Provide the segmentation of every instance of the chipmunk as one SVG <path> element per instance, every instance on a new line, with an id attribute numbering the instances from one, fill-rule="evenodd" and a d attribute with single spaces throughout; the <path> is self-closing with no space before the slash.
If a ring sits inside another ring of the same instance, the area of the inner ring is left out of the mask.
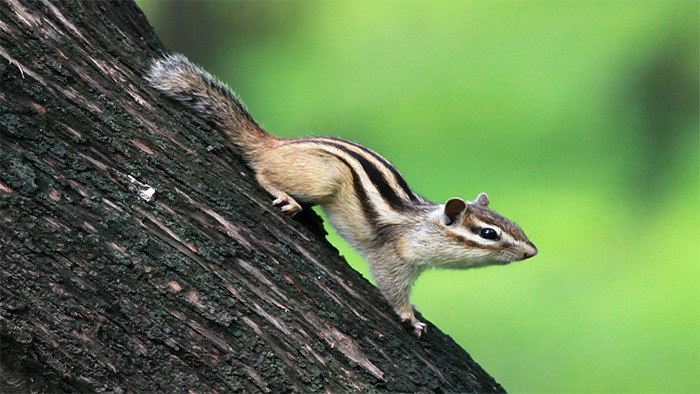
<path id="1" fill-rule="evenodd" d="M 365 257 L 378 287 L 403 322 L 409 324 L 418 338 L 426 330 L 426 324 L 417 320 L 409 299 L 412 285 L 421 272 L 429 268 L 467 269 L 489 265 L 505 264 L 535 256 L 539 252 L 518 225 L 489 208 L 489 197 L 483 192 L 471 203 L 455 196 L 442 204 L 436 204 L 415 193 L 396 169 L 383 157 L 360 144 L 332 137 L 315 137 L 284 139 L 270 134 L 258 125 L 230 88 L 180 55 L 170 55 L 154 60 L 145 78 L 153 87 L 193 110 L 224 132 L 254 170 L 258 183 L 274 197 L 272 204 L 281 206 L 282 211 L 293 215 L 302 209 L 299 203 L 320 205 L 337 232 Z"/>

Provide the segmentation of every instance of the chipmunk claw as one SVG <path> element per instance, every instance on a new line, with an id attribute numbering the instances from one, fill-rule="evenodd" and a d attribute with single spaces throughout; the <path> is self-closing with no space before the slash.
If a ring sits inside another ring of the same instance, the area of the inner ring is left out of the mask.
<path id="1" fill-rule="evenodd" d="M 273 206 L 281 205 L 281 210 L 291 216 L 293 216 L 302 210 L 301 206 L 290 196 L 282 196 L 275 199 L 272 203 Z"/>
<path id="2" fill-rule="evenodd" d="M 419 322 L 417 321 L 412 324 L 413 328 L 413 333 L 419 338 L 421 338 L 422 334 L 427 332 L 427 324 L 425 323 Z"/>
<path id="3" fill-rule="evenodd" d="M 412 329 L 414 335 L 415 335 L 419 338 L 421 338 L 422 334 L 426 333 L 427 331 L 427 324 L 419 321 L 417 319 L 413 318 L 402 319 L 402 323 L 408 326 Z"/>

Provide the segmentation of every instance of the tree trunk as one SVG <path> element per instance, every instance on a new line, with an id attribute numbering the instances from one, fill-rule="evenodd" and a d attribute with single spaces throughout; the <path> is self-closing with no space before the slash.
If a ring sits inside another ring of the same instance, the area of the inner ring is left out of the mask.
<path id="1" fill-rule="evenodd" d="M 462 348 L 432 325 L 420 341 L 404 328 L 375 287 L 354 271 L 325 239 L 320 219 L 309 209 L 293 220 L 280 214 L 225 138 L 200 119 L 147 86 L 142 77 L 150 59 L 163 53 L 163 48 L 142 13 L 132 1 L 92 2 L 37 0 L 0 0 L 0 392 L 113 391 L 117 392 L 166 391 L 338 391 L 357 390 L 490 392 L 503 390 Z"/>

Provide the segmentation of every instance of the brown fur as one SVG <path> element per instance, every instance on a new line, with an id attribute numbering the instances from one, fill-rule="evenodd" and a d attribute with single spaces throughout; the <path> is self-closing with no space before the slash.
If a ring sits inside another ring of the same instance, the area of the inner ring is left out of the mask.
<path id="1" fill-rule="evenodd" d="M 409 299 L 411 287 L 420 273 L 430 267 L 469 268 L 491 264 L 501 264 L 533 256 L 537 251 L 517 225 L 488 208 L 490 198 L 485 194 L 479 195 L 473 204 L 455 197 L 448 202 L 447 207 L 433 203 L 414 192 L 394 166 L 374 151 L 356 143 L 332 137 L 316 137 L 292 139 L 280 139 L 262 129 L 228 87 L 181 56 L 171 55 L 154 62 L 146 78 L 158 90 L 197 112 L 226 134 L 232 143 L 239 148 L 253 169 L 260 184 L 275 197 L 274 203 L 287 213 L 294 214 L 301 209 L 300 203 L 321 205 L 337 232 L 366 257 L 378 286 L 402 320 L 409 322 L 419 337 L 426 325 L 415 318 Z M 481 240 L 475 228 L 477 221 L 495 227 L 510 236 L 513 242 Z"/>

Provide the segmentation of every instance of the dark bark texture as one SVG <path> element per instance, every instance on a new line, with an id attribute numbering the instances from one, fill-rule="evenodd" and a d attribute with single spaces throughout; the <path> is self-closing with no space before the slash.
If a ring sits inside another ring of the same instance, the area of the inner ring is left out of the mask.
<path id="1" fill-rule="evenodd" d="M 200 119 L 147 86 L 141 78 L 151 59 L 165 51 L 140 10 L 132 1 L 94 2 L 36 0 L 0 0 L 0 392 L 111 391 L 115 392 L 342 391 L 434 391 L 487 392 L 503 390 L 462 348 L 432 325 L 420 341 L 403 327 L 375 287 L 353 270 L 326 240 L 319 217 L 309 210 L 295 219 L 282 216 L 223 137 Z"/>

